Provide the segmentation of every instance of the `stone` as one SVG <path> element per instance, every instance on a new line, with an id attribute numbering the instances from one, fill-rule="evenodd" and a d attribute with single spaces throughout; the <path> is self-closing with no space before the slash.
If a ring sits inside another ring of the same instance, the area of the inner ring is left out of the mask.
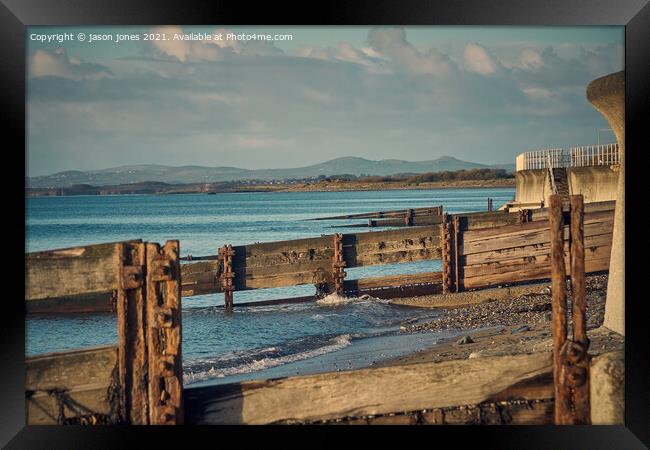
<path id="1" fill-rule="evenodd" d="M 624 353 L 620 351 L 601 354 L 596 356 L 592 359 L 590 371 L 590 391 L 591 413 L 591 421 L 593 425 L 615 425 L 624 424 L 625 406 L 625 374 Z"/>
<path id="2" fill-rule="evenodd" d="M 474 343 L 474 340 L 468 335 L 465 336 L 456 341 L 457 344 L 462 345 Z"/>
<path id="3" fill-rule="evenodd" d="M 511 334 L 515 334 L 523 332 L 530 331 L 531 329 L 528 325 L 525 325 L 512 329 Z"/>

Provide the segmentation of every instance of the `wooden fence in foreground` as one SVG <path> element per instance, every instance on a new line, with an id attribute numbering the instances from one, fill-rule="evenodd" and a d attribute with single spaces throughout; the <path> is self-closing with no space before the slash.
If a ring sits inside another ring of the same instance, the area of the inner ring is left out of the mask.
<path id="1" fill-rule="evenodd" d="M 479 422 L 493 419 L 497 423 L 553 423 L 553 358 L 547 353 L 362 370 L 221 386 L 182 389 L 181 297 L 223 291 L 294 285 L 323 283 L 346 293 L 405 286 L 409 283 L 438 285 L 449 291 L 551 277 L 549 211 L 544 209 L 510 214 L 501 212 L 444 216 L 440 225 L 242 246 L 226 246 L 219 256 L 202 257 L 203 261 L 180 263 L 178 240 L 163 245 L 131 241 L 26 254 L 26 309 L 38 312 L 40 303 L 50 305 L 40 310 L 71 310 L 70 299 L 78 305 L 88 302 L 87 311 L 105 308 L 91 299 L 109 295 L 111 308 L 117 313 L 118 345 L 50 354 L 27 358 L 27 424 L 102 423 L 160 424 L 203 423 L 309 423 L 371 415 L 394 417 L 389 423 L 417 416 L 420 423 L 463 423 L 466 411 L 477 411 Z M 584 260 L 587 271 L 607 270 L 614 203 L 584 205 Z M 344 281 L 341 268 L 431 259 L 443 258 L 443 272 Z M 508 408 L 510 420 L 503 419 L 502 408 Z M 568 232 L 562 227 L 566 253 Z"/>
<path id="2" fill-rule="evenodd" d="M 26 274 L 26 298 L 30 300 L 57 295 L 90 294 L 107 289 L 112 290 L 117 316 L 118 345 L 27 358 L 26 388 L 28 424 L 69 423 L 91 423 L 172 424 L 183 423 L 181 331 L 181 303 L 179 249 L 179 241 L 169 241 L 161 248 L 157 243 L 125 242 L 35 253 L 27 255 Z"/>

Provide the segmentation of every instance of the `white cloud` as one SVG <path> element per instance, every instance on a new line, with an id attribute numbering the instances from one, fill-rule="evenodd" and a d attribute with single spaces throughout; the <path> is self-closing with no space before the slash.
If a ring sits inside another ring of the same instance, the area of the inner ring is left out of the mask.
<path id="1" fill-rule="evenodd" d="M 234 141 L 236 146 L 242 149 L 250 150 L 271 149 L 280 149 L 290 144 L 289 140 L 273 138 L 271 137 L 263 137 L 251 135 L 250 136 L 244 135 L 236 135 Z"/>
<path id="2" fill-rule="evenodd" d="M 541 68 L 544 64 L 543 58 L 537 51 L 530 49 L 524 49 L 521 53 L 519 60 L 519 67 L 529 70 L 537 70 Z"/>
<path id="3" fill-rule="evenodd" d="M 521 88 L 522 93 L 523 92 L 532 99 L 551 99 L 554 95 L 552 91 L 548 89 L 539 87 L 530 86 L 526 86 Z"/>
<path id="4" fill-rule="evenodd" d="M 152 28 L 151 33 L 158 33 L 167 35 L 167 40 L 156 40 L 148 41 L 154 48 L 166 55 L 171 56 L 182 62 L 194 62 L 221 61 L 226 57 L 232 55 L 265 56 L 282 54 L 283 52 L 270 41 L 254 40 L 242 41 L 228 37 L 239 33 L 225 28 L 218 28 L 208 33 L 213 36 L 221 34 L 222 39 L 201 40 L 181 39 L 180 37 L 189 34 L 179 26 L 161 26 Z"/>
<path id="5" fill-rule="evenodd" d="M 82 62 L 82 61 L 75 57 L 69 57 L 63 47 L 52 51 L 44 50 L 40 49 L 36 50 L 32 56 L 29 67 L 29 76 L 33 78 L 47 76 L 54 76 L 76 80 L 101 78 L 111 74 L 109 69 L 101 65 Z"/>
<path id="6" fill-rule="evenodd" d="M 378 28 L 370 31 L 368 37 L 368 41 L 373 51 L 378 53 L 389 59 L 393 68 L 399 72 L 405 72 L 416 75 L 449 75 L 453 69 L 453 64 L 449 57 L 432 47 L 427 52 L 423 53 L 414 47 L 406 38 L 406 31 L 402 28 Z"/>
<path id="7" fill-rule="evenodd" d="M 138 154 L 142 161 L 181 164 L 226 164 L 244 167 L 278 167 L 311 163 L 341 156 L 357 155 L 373 158 L 431 159 L 446 154 L 481 162 L 506 162 L 523 148 L 546 145 L 550 135 L 566 134 L 568 142 L 587 142 L 603 119 L 585 100 L 585 87 L 590 80 L 623 67 L 622 54 L 616 47 L 596 46 L 560 54 L 544 43 L 523 43 L 505 49 L 496 44 L 457 42 L 451 46 L 412 45 L 403 29 L 381 28 L 369 31 L 367 43 L 353 45 L 349 42 L 287 50 L 286 54 L 269 43 L 173 41 L 143 48 L 143 53 L 129 58 L 101 60 L 113 73 L 99 82 L 91 78 L 107 75 L 107 67 L 84 63 L 79 57 L 43 50 L 32 58 L 29 82 L 30 167 L 46 172 L 73 167 L 80 161 L 101 166 L 119 165 L 125 153 Z"/>
<path id="8" fill-rule="evenodd" d="M 466 70 L 486 76 L 494 75 L 500 68 L 500 64 L 487 50 L 487 49 L 475 43 L 469 43 L 465 48 L 463 55 L 464 63 Z"/>

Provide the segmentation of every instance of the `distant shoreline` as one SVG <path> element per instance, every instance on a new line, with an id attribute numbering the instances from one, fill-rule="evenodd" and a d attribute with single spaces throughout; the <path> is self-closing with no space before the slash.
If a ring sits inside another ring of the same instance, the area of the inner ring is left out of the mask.
<path id="1" fill-rule="evenodd" d="M 161 195 L 188 194 L 244 193 L 261 192 L 335 192 L 358 191 L 407 190 L 450 189 L 474 189 L 507 188 L 516 187 L 514 178 L 507 179 L 479 180 L 460 180 L 413 183 L 401 182 L 379 182 L 332 180 L 296 184 L 282 183 L 276 184 L 242 185 L 213 189 L 208 188 L 203 184 L 179 185 L 173 185 L 161 183 L 146 183 L 126 184 L 111 186 L 95 186 L 87 185 L 58 188 L 34 188 L 26 187 L 25 197 L 71 196 L 80 195 L 129 195 L 138 194 Z"/>

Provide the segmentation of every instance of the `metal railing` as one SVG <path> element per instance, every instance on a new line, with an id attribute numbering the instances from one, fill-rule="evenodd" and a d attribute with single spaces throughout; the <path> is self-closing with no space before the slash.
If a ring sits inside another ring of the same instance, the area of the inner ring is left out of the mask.
<path id="1" fill-rule="evenodd" d="M 620 164 L 620 150 L 617 143 L 606 144 L 570 147 L 567 152 L 560 148 L 551 148 L 543 150 L 525 152 L 517 156 L 516 161 L 516 171 L 524 170 L 591 166 L 610 166 Z"/>

